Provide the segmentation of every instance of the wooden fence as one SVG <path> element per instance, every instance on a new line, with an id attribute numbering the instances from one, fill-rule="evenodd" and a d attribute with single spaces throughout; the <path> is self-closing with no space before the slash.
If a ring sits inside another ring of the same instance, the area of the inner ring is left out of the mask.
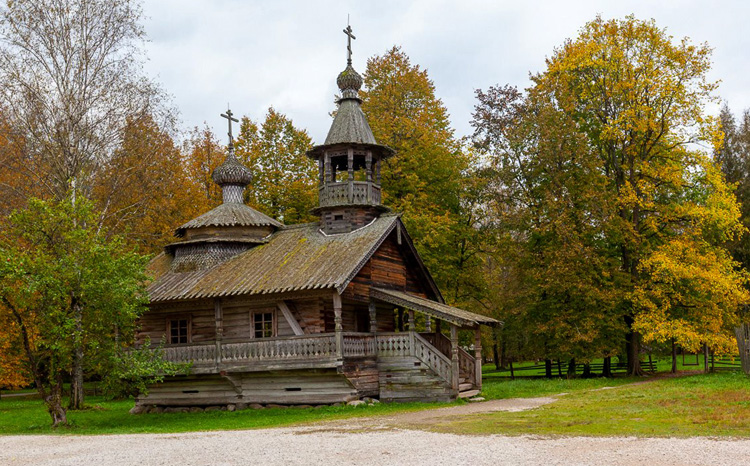
<path id="1" fill-rule="evenodd" d="M 542 362 L 541 364 L 527 365 L 513 368 L 513 376 L 520 377 L 538 378 L 546 376 L 546 365 Z M 557 378 L 563 378 L 567 377 L 568 367 L 568 363 L 561 361 L 552 361 L 552 377 Z M 624 374 L 628 371 L 625 361 L 613 361 L 610 367 L 610 371 L 613 375 Z M 485 376 L 511 376 L 510 366 L 504 369 L 484 371 Z M 644 371 L 649 372 L 655 372 L 657 367 L 657 360 L 641 361 L 641 366 Z M 589 368 L 592 375 L 600 375 L 603 371 L 603 362 L 589 364 Z M 577 363 L 575 370 L 576 376 L 583 375 L 585 366 L 583 363 Z"/>

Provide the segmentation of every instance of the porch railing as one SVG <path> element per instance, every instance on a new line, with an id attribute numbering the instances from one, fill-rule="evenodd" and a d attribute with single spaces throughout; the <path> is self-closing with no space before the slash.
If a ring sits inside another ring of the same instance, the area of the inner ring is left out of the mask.
<path id="1" fill-rule="evenodd" d="M 298 365 L 298 363 L 318 361 L 333 364 L 342 358 L 353 357 L 415 357 L 446 382 L 451 383 L 452 377 L 452 361 L 429 340 L 416 332 L 380 333 L 376 334 L 347 332 L 342 334 L 342 355 L 337 354 L 336 333 L 331 333 L 241 341 L 218 342 L 168 347 L 163 348 L 164 358 L 168 361 L 179 363 L 192 362 L 194 368 L 199 372 L 213 372 L 223 370 L 224 367 L 234 368 L 255 365 L 260 368 L 276 363 Z M 460 371 L 473 382 L 475 375 L 474 359 L 465 351 L 459 350 Z M 430 337 L 440 345 L 442 335 Z"/>
<path id="2" fill-rule="evenodd" d="M 270 359 L 276 360 L 297 359 L 311 359 L 325 357 L 332 357 L 336 355 L 336 346 L 334 334 L 321 334 L 323 335 L 276 338 L 225 344 L 221 344 L 221 361 L 237 361 L 256 360 L 260 361 Z"/>
<path id="3" fill-rule="evenodd" d="M 344 333 L 343 338 L 343 357 L 360 357 L 377 356 L 377 344 L 375 335 L 364 333 L 357 334 L 351 333 Z"/>

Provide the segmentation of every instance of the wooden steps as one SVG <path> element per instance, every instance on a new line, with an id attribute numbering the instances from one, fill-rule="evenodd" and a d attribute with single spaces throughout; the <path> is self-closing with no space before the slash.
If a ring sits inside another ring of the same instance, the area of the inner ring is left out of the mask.
<path id="1" fill-rule="evenodd" d="M 388 402 L 433 401 L 450 401 L 452 397 L 452 391 L 446 382 L 415 357 L 401 357 L 397 358 L 383 358 L 378 361 L 380 392 L 380 400 Z"/>
<path id="2" fill-rule="evenodd" d="M 461 391 L 458 396 L 460 398 L 464 399 L 468 398 L 471 398 L 479 394 L 481 390 L 474 389 L 470 389 L 472 390 Z"/>

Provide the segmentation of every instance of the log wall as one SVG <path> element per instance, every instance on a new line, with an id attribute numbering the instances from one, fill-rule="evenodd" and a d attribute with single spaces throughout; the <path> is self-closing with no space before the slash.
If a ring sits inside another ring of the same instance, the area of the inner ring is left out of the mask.
<path id="1" fill-rule="evenodd" d="M 285 404 L 324 404 L 349 401 L 358 397 L 357 391 L 345 376 L 337 373 L 335 369 L 310 371 L 311 370 L 285 371 L 280 374 L 267 372 L 235 374 L 228 378 L 216 375 L 173 377 L 151 387 L 147 396 L 138 399 L 137 404 L 163 406 L 200 406 L 223 405 L 234 403 Z"/>

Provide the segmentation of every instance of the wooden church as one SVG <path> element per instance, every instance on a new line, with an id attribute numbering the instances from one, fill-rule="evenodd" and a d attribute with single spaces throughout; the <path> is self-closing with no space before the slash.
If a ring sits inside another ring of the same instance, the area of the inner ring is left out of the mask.
<path id="1" fill-rule="evenodd" d="M 154 280 L 149 286 L 150 308 L 139 321 L 138 343 L 165 341 L 164 354 L 169 361 L 192 363 L 190 375 L 170 377 L 150 389 L 148 395 L 137 400 L 139 406 L 201 406 L 251 404 L 328 404 L 370 397 L 386 401 L 445 401 L 478 393 L 481 388 L 481 356 L 480 325 L 499 325 L 498 321 L 444 304 L 440 291 L 419 256 L 399 216 L 381 204 L 380 170 L 384 160 L 394 155 L 393 150 L 376 142 L 357 97 L 364 80 L 352 67 L 350 46 L 348 65 L 336 80 L 341 92 L 337 112 L 324 144 L 315 147 L 307 153 L 319 166 L 319 204 L 314 211 L 320 222 L 287 226 L 243 204 L 243 192 L 251 180 L 251 172 L 235 157 L 231 133 L 232 113 L 221 115 L 229 120 L 229 142 L 227 158 L 212 174 L 223 193 L 223 204 L 176 229 L 177 239 L 149 264 Z M 473 351 L 467 353 L 458 343 L 458 329 L 473 330 Z M 408 325 L 399 331 L 394 310 L 401 309 L 408 317 Z"/>

